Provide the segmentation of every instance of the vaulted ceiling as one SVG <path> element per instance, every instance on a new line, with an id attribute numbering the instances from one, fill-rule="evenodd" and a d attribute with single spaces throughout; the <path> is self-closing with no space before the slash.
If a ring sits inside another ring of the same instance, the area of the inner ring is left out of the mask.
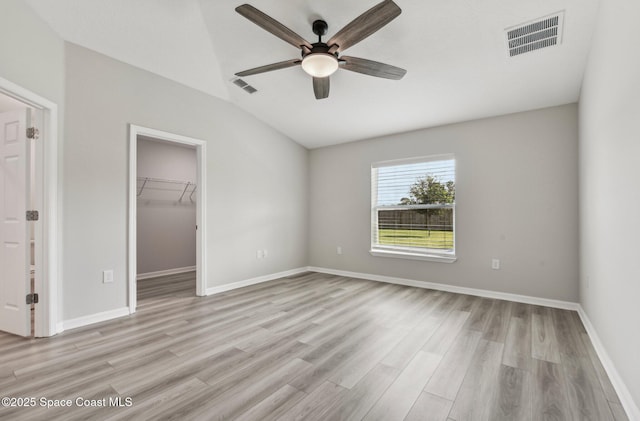
<path id="1" fill-rule="evenodd" d="M 299 67 L 244 77 L 258 92 L 249 94 L 230 82 L 237 71 L 299 57 L 299 51 L 236 13 L 234 9 L 243 1 L 210 0 L 26 0 L 31 7 L 64 39 L 184 84 L 235 104 L 306 147 L 311 148 L 445 124 L 575 102 L 578 98 L 599 0 L 455 0 L 451 1 L 395 0 L 402 10 L 402 14 L 375 34 L 347 50 L 348 55 L 379 61 L 407 69 L 407 75 L 400 81 L 382 79 L 342 70 L 332 75 L 330 97 L 322 100 L 315 100 L 310 77 Z M 318 17 L 328 22 L 328 37 L 375 4 L 380 0 L 325 0 L 247 1 L 311 42 L 316 40 L 310 25 Z M 564 10 L 563 38 L 559 45 L 512 57 L 508 55 L 505 29 L 543 17 Z"/>

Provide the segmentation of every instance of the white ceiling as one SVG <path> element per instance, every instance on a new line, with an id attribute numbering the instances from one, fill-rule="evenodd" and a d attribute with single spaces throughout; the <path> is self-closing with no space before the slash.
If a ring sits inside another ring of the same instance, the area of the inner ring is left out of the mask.
<path id="1" fill-rule="evenodd" d="M 383 62 L 407 69 L 407 75 L 400 81 L 381 79 L 341 70 L 332 75 L 329 99 L 315 100 L 310 77 L 297 67 L 244 77 L 258 92 L 251 95 L 231 84 L 234 72 L 299 57 L 299 50 L 263 30 L 233 11 L 243 1 L 211 0 L 26 0 L 32 7 L 62 38 L 232 102 L 306 147 L 311 148 L 456 122 L 575 102 L 578 98 L 599 0 L 455 0 L 451 1 L 395 0 L 403 12 L 398 18 L 362 42 L 348 49 L 345 54 Z M 253 5 L 313 43 L 317 39 L 311 30 L 311 21 L 321 17 L 329 23 L 328 37 L 380 0 L 326 0 L 321 2 L 310 0 L 248 0 Z M 565 10 L 563 41 L 561 45 L 510 58 L 506 53 L 505 28 Z"/>

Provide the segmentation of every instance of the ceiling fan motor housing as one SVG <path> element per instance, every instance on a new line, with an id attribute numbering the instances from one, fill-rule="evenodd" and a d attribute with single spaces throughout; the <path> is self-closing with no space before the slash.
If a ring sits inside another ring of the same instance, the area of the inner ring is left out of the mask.
<path id="1" fill-rule="evenodd" d="M 320 43 L 313 43 L 312 45 L 312 49 L 310 50 L 306 49 L 302 49 L 301 54 L 302 58 L 303 58 L 311 54 L 328 54 L 333 56 L 338 57 L 338 53 L 337 52 L 333 53 L 329 52 L 330 48 L 326 43 L 318 42 Z"/>

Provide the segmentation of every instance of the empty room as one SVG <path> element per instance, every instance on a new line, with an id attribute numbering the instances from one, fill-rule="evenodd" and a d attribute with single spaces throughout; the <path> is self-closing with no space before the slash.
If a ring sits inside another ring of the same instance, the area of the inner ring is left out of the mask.
<path id="1" fill-rule="evenodd" d="M 469 420 L 640 420 L 640 258 L 640 198 L 636 184 L 640 178 L 640 4 L 635 0 L 542 0 L 537 2 L 378 0 L 233 2 L 208 0 L 0 0 L 0 420 L 117 420 L 121 419 L 462 421 Z"/>

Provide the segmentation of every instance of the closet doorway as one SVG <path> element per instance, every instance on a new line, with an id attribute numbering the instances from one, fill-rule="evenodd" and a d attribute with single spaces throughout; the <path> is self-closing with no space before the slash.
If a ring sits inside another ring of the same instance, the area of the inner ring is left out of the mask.
<path id="1" fill-rule="evenodd" d="M 138 126 L 130 125 L 129 262 L 129 307 L 131 313 L 135 312 L 139 300 L 165 295 L 179 296 L 190 295 L 206 296 L 205 243 L 205 169 L 203 163 L 206 145 L 204 141 Z"/>

